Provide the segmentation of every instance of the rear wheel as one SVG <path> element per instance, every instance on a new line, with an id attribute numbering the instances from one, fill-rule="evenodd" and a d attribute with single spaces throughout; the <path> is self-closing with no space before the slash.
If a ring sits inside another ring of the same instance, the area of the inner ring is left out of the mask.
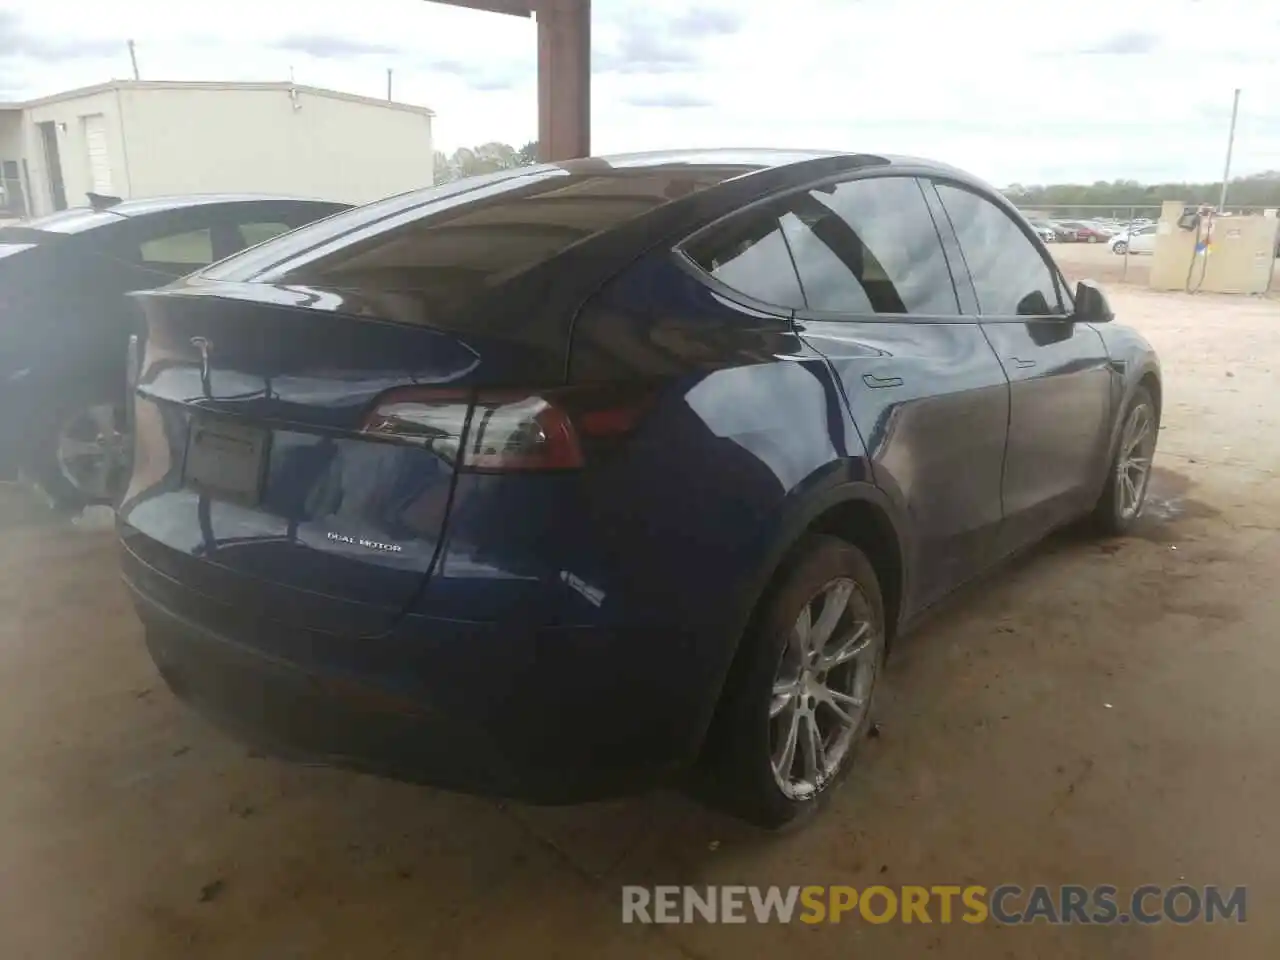
<path id="1" fill-rule="evenodd" d="M 1109 472 L 1106 487 L 1094 511 L 1095 524 L 1104 533 L 1118 535 L 1127 532 L 1140 515 L 1146 498 L 1159 425 L 1155 403 L 1147 388 L 1138 388 L 1127 409 L 1120 430 L 1120 437 Z"/>
<path id="2" fill-rule="evenodd" d="M 856 750 L 870 725 L 873 697 L 882 671 L 886 637 L 882 597 L 875 573 L 865 555 L 851 544 L 830 536 L 814 536 L 803 542 L 793 564 L 781 572 L 740 654 L 719 712 L 708 758 L 711 802 L 733 814 L 765 828 L 779 828 L 812 815 L 852 766 Z"/>
<path id="3" fill-rule="evenodd" d="M 97 397 L 83 399 L 64 405 L 33 438 L 27 472 L 58 508 L 69 510 L 77 510 L 90 505 L 115 503 L 127 479 L 131 453 L 131 441 L 123 406 L 116 400 Z"/>

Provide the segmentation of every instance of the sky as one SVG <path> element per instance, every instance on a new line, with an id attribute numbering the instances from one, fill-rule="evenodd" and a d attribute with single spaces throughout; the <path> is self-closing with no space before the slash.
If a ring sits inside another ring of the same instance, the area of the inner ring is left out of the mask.
<path id="1" fill-rule="evenodd" d="M 1214 181 L 1222 176 L 1234 87 L 1243 88 L 1232 173 L 1280 169 L 1280 7 L 1257 0 L 821 0 L 593 0 L 593 153 L 720 146 L 794 147 L 912 154 L 952 163 L 1001 186 L 1118 179 Z M 536 29 L 534 21 L 411 0 L 221 0 L 215 5 L 93 0 L 0 0 L 0 101 L 21 100 L 131 75 L 126 40 L 134 39 L 143 80 L 284 80 L 385 97 L 387 68 L 394 70 L 394 98 L 432 108 L 438 150 L 498 140 L 517 146 L 536 137 Z"/>

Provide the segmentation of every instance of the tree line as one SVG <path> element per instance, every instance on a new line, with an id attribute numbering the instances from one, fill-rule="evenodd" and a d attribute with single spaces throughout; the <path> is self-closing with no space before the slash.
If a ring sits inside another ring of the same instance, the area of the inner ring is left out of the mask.
<path id="1" fill-rule="evenodd" d="M 1027 185 L 1015 183 L 1004 190 L 1006 196 L 1019 207 L 1078 208 L 1069 212 L 1081 215 L 1099 212 L 1085 207 L 1109 207 L 1120 213 L 1131 207 L 1158 209 L 1163 200 L 1182 200 L 1190 204 L 1208 203 L 1216 206 L 1221 190 L 1221 182 L 1169 182 L 1147 185 L 1131 180 L 1114 180 L 1083 184 Z M 1228 185 L 1227 208 L 1250 207 L 1280 207 L 1280 171 L 1272 170 L 1232 179 Z"/>
<path id="2" fill-rule="evenodd" d="M 500 142 L 490 142 L 474 147 L 462 147 L 449 154 L 439 151 L 434 151 L 434 181 L 437 185 L 468 177 L 537 163 L 538 144 L 535 140 L 519 148 Z"/>
<path id="3" fill-rule="evenodd" d="M 1156 210 L 1165 199 L 1176 199 L 1195 204 L 1202 203 L 1217 204 L 1222 182 L 1171 182 L 1144 184 L 1134 180 L 1117 179 L 1109 182 L 1100 180 L 1092 184 L 1010 185 L 1004 192 L 1017 206 L 1029 208 L 1045 207 L 1082 216 L 1097 213 L 1099 207 L 1109 207 L 1118 215 L 1133 207 L 1142 208 L 1144 212 Z M 434 179 L 437 184 L 537 163 L 538 142 L 531 141 L 518 148 L 496 141 L 472 147 L 462 147 L 449 154 L 437 150 L 434 155 Z M 1232 179 L 1228 193 L 1228 207 L 1280 207 L 1280 169 Z"/>

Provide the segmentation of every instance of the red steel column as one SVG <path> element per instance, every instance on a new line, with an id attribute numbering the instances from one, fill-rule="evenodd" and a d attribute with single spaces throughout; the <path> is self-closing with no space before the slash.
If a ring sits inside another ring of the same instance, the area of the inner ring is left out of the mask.
<path id="1" fill-rule="evenodd" d="M 539 154 L 544 162 L 590 156 L 590 0 L 536 0 L 535 9 L 538 31 Z"/>

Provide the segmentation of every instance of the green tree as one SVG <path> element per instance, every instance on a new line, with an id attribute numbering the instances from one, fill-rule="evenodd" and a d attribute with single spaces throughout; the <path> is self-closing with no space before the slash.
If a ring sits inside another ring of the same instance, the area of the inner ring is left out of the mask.
<path id="1" fill-rule="evenodd" d="M 449 158 L 443 151 L 435 150 L 433 157 L 433 180 L 434 184 L 440 184 L 449 182 L 456 178 L 451 166 Z"/>
<path id="2" fill-rule="evenodd" d="M 529 143 L 517 150 L 508 144 L 495 141 L 472 147 L 461 147 L 448 156 L 439 151 L 435 152 L 434 166 L 435 170 L 434 182 L 440 184 L 467 177 L 485 174 L 532 164 L 537 161 L 537 142 Z"/>
<path id="3" fill-rule="evenodd" d="M 517 164 L 521 166 L 528 165 L 532 165 L 538 163 L 538 151 L 539 145 L 537 141 L 532 141 L 527 143 L 516 152 Z"/>
<path id="4" fill-rule="evenodd" d="M 1018 206 L 1026 208 L 1051 208 L 1064 216 L 1089 216 L 1103 213 L 1102 207 L 1109 207 L 1114 215 L 1126 213 L 1131 206 L 1145 209 L 1158 208 L 1162 200 L 1180 200 L 1190 203 L 1217 203 L 1222 182 L 1170 182 L 1148 185 L 1132 180 L 1108 181 L 1097 181 L 1091 185 L 1073 184 L 1033 185 L 1013 184 L 1004 191 L 1007 197 Z M 1228 207 L 1280 207 L 1280 171 L 1267 171 L 1233 179 L 1228 189 Z"/>

